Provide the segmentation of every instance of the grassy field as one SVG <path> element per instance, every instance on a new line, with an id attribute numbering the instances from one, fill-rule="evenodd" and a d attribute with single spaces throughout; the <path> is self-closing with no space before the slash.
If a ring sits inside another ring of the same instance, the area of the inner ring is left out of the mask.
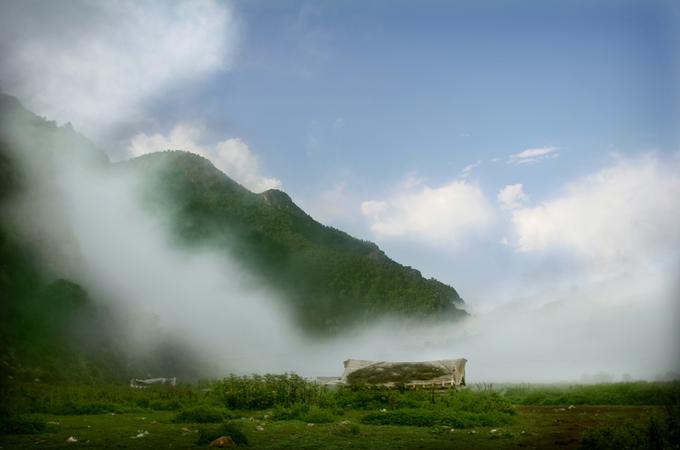
<path id="1" fill-rule="evenodd" d="M 205 448 L 217 437 L 228 435 L 242 447 L 257 449 L 366 448 L 434 449 L 439 448 L 581 448 L 585 449 L 680 448 L 679 421 L 680 383 L 624 383 L 582 386 L 473 386 L 459 391 L 437 392 L 357 388 L 326 389 L 297 377 L 296 376 L 236 377 L 194 385 L 140 390 L 115 385 L 69 386 L 44 385 L 38 382 L 4 385 L 0 445 L 5 448 Z"/>

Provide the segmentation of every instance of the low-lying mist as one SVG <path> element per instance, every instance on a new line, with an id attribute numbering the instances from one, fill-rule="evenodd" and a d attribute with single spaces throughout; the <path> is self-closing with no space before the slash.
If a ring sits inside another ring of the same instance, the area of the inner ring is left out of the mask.
<path id="1" fill-rule="evenodd" d="M 651 379 L 666 372 L 678 370 L 680 361 L 677 348 L 677 265 L 673 262 L 671 270 L 639 273 L 566 292 L 546 292 L 538 298 L 510 303 L 489 313 L 474 315 L 460 322 L 425 325 L 406 321 L 388 320 L 329 338 L 312 338 L 299 329 L 285 302 L 266 280 L 247 272 L 232 256 L 205 248 L 190 249 L 177 243 L 170 232 L 170 225 L 144 209 L 138 195 L 141 180 L 130 174 L 111 169 L 111 165 L 77 159 L 35 158 L 21 141 L 16 144 L 29 190 L 15 201 L 9 213 L 42 256 L 46 266 L 56 277 L 69 277 L 81 284 L 94 300 L 104 303 L 119 319 L 119 338 L 131 356 L 141 354 L 168 336 L 188 347 L 203 362 L 206 377 L 236 373 L 295 372 L 305 376 L 340 375 L 345 358 L 388 360 L 423 360 L 465 357 L 469 360 L 467 381 L 550 382 L 583 380 L 585 375 L 608 373 L 613 376 Z M 51 156 L 69 153 L 57 143 L 51 142 Z"/>

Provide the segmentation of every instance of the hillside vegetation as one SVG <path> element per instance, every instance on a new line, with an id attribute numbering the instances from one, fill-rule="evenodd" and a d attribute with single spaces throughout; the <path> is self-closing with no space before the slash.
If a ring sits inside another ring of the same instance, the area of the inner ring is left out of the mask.
<path id="1" fill-rule="evenodd" d="M 150 208 L 169 217 L 175 231 L 185 242 L 223 247 L 277 288 L 291 302 L 302 322 L 310 330 L 328 332 L 340 331 L 344 327 L 377 319 L 389 315 L 414 319 L 454 319 L 466 314 L 460 308 L 463 303 L 455 289 L 436 280 L 423 278 L 418 270 L 395 263 L 374 243 L 357 239 L 337 229 L 320 224 L 298 207 L 285 192 L 271 189 L 260 194 L 252 193 L 219 171 L 206 159 L 187 152 L 168 151 L 142 156 L 123 164 L 124 168 L 134 170 L 146 180 L 145 201 Z"/>

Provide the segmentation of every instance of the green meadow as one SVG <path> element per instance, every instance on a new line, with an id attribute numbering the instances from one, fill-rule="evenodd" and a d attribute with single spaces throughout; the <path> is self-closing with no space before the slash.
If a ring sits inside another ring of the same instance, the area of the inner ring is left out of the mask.
<path id="1" fill-rule="evenodd" d="M 111 384 L 75 385 L 46 384 L 39 381 L 4 384 L 0 444 L 4 448 L 208 448 L 215 439 L 228 435 L 231 446 L 257 449 L 374 448 L 562 448 L 607 449 L 680 448 L 680 382 L 655 383 L 641 382 L 592 385 L 481 385 L 446 391 L 391 389 L 368 387 L 324 387 L 295 375 L 267 375 L 227 378 L 174 387 L 162 386 L 140 389 Z"/>

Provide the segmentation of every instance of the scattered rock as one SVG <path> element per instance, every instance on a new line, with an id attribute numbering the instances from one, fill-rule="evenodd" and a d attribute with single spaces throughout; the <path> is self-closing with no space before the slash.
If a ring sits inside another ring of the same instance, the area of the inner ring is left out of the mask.
<path id="1" fill-rule="evenodd" d="M 569 406 L 568 409 L 570 410 L 575 409 L 575 407 L 573 404 Z"/>
<path id="2" fill-rule="evenodd" d="M 342 425 L 348 425 L 350 423 L 349 420 L 344 420 L 339 423 Z"/>
<path id="3" fill-rule="evenodd" d="M 181 430 L 183 433 L 189 433 L 193 432 L 189 429 L 189 428 L 185 427 L 181 428 Z"/>
<path id="4" fill-rule="evenodd" d="M 313 423 L 307 423 L 307 426 L 309 427 L 313 427 L 316 425 Z"/>
<path id="5" fill-rule="evenodd" d="M 78 439 L 76 437 L 72 436 L 68 437 L 70 438 L 67 438 L 66 442 L 72 443 L 77 442 L 78 442 Z"/>
<path id="6" fill-rule="evenodd" d="M 222 436 L 212 441 L 209 445 L 212 447 L 236 447 L 236 445 L 230 436 Z"/>
<path id="7" fill-rule="evenodd" d="M 138 430 L 138 434 L 130 438 L 135 439 L 143 438 L 149 435 L 149 432 L 145 430 Z"/>
<path id="8" fill-rule="evenodd" d="M 456 431 L 454 428 L 451 428 L 449 431 L 452 433 Z"/>
<path id="9" fill-rule="evenodd" d="M 264 431 L 264 428 L 262 426 L 258 425 L 256 428 L 257 431 Z"/>
<path id="10" fill-rule="evenodd" d="M 491 428 L 490 433 L 495 433 L 499 430 L 495 429 L 492 429 Z"/>
<path id="11" fill-rule="evenodd" d="M 477 431 L 476 430 L 473 430 L 469 431 L 469 434 L 477 434 Z"/>

